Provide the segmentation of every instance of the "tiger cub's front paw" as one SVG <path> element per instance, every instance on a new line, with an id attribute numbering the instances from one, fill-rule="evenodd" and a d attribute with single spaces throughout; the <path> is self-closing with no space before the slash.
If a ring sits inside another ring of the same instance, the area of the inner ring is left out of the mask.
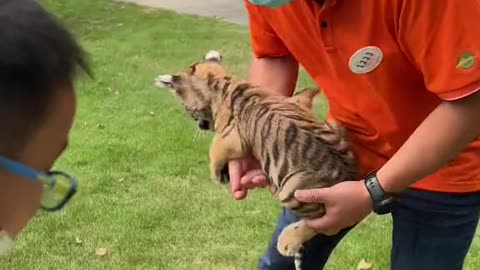
<path id="1" fill-rule="evenodd" d="M 221 183 L 225 183 L 225 184 L 230 182 L 230 178 L 228 164 L 226 164 L 221 171 L 220 177 L 220 181 Z"/>
<path id="2" fill-rule="evenodd" d="M 284 256 L 288 256 L 291 257 L 298 253 L 302 247 L 304 240 L 298 230 L 300 227 L 300 220 L 299 222 L 293 223 L 283 229 L 278 239 L 277 245 L 277 249 L 280 254 Z"/>

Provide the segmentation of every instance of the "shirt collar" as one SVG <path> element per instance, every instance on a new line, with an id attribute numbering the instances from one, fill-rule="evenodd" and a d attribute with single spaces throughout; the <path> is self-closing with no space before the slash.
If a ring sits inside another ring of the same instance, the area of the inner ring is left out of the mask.
<path id="1" fill-rule="evenodd" d="M 328 8 L 334 6 L 336 4 L 337 0 L 324 0 L 323 6 L 324 8 Z"/>

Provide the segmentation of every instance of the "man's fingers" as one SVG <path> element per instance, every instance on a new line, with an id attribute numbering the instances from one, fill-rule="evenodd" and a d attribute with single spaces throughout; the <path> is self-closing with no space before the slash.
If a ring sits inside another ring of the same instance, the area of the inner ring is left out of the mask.
<path id="1" fill-rule="evenodd" d="M 262 182 L 265 182 L 265 176 L 264 176 L 262 171 L 260 170 L 251 170 L 241 177 L 240 182 L 242 187 L 245 188 L 254 188 L 262 185 Z"/>
<path id="2" fill-rule="evenodd" d="M 308 203 L 325 203 L 328 198 L 328 188 L 323 188 L 321 189 L 301 190 L 297 190 L 294 195 L 297 200 Z"/>
<path id="3" fill-rule="evenodd" d="M 240 200 L 244 199 L 247 195 L 247 190 L 237 190 L 239 191 L 234 191 L 233 194 L 234 199 L 239 200 Z"/>
<path id="4" fill-rule="evenodd" d="M 230 185 L 232 193 L 235 199 L 238 200 L 244 199 L 247 195 L 248 189 L 252 189 L 258 187 L 264 187 L 266 184 L 266 178 L 261 169 L 254 169 L 258 164 L 254 163 L 249 159 L 242 159 L 240 160 L 231 160 L 229 163 L 229 167 Z"/>
<path id="5" fill-rule="evenodd" d="M 233 160 L 228 163 L 229 168 L 230 184 L 231 190 L 233 195 L 236 200 L 240 200 L 246 197 L 247 193 L 246 190 L 243 189 L 241 185 L 241 165 L 240 161 L 236 160 Z"/>
<path id="6" fill-rule="evenodd" d="M 242 171 L 246 172 L 249 171 L 253 170 L 260 169 L 260 163 L 255 159 L 252 156 L 242 159 L 241 165 Z"/>
<path id="7" fill-rule="evenodd" d="M 252 183 L 257 186 L 260 187 L 265 187 L 267 183 L 266 182 L 266 177 L 263 175 L 257 175 L 252 178 Z"/>
<path id="8" fill-rule="evenodd" d="M 247 178 L 251 181 L 254 177 L 260 176 L 264 176 L 263 172 L 261 171 L 263 170 L 256 169 L 252 169 L 254 170 L 250 170 L 245 173 L 242 177 L 242 182 L 244 177 L 246 180 Z"/>
<path id="9" fill-rule="evenodd" d="M 240 189 L 240 185 L 241 181 L 240 182 L 241 176 L 241 165 L 240 161 L 236 160 L 231 160 L 233 161 L 229 161 L 228 166 L 228 170 L 230 179 L 230 183 L 232 191 L 232 192 Z"/>

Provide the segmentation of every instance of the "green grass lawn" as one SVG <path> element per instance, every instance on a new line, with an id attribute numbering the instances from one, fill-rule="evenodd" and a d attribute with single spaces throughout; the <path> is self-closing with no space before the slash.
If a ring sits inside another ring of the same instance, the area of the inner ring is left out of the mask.
<path id="1" fill-rule="evenodd" d="M 197 60 L 209 49 L 220 49 L 230 70 L 239 75 L 245 75 L 250 55 L 248 32 L 246 28 L 208 19 L 124 5 L 103 0 L 47 0 L 42 2 L 69 26 L 91 55 L 96 79 L 78 83 L 79 109 L 69 149 L 57 164 L 58 168 L 68 170 L 80 180 L 80 191 L 63 213 L 52 215 L 40 214 L 18 239 L 17 251 L 14 256 L 0 260 L 0 268 L 9 270 L 64 269 L 82 270 L 105 269 L 166 269 L 170 270 L 199 269 L 229 270 L 234 269 L 255 269 L 258 257 L 265 249 L 280 209 L 276 201 L 264 190 L 254 190 L 246 201 L 235 202 L 226 189 L 213 184 L 209 177 L 207 152 L 210 135 L 206 134 L 194 141 L 195 124 L 187 118 L 171 94 L 154 87 L 153 80 L 156 75 L 176 71 Z M 327 270 L 353 270 L 361 259 L 374 262 L 374 269 L 389 269 L 390 218 L 370 217 L 367 221 L 351 232 L 332 254 Z M 480 269 L 480 242 L 477 235 L 468 258 L 466 269 Z M 106 248 L 109 254 L 101 258 L 95 255 L 96 248 Z M 320 100 L 316 109 L 319 116 L 323 116 L 326 105 Z M 302 73 L 301 86 L 308 86 L 309 78 Z"/>

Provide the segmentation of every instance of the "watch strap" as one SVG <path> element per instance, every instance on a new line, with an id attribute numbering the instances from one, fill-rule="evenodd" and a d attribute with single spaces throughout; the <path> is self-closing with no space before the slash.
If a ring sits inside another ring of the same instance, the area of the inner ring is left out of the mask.
<path id="1" fill-rule="evenodd" d="M 375 170 L 371 172 L 365 177 L 365 184 L 370 195 L 375 204 L 380 202 L 384 200 L 386 198 L 385 193 L 383 189 L 380 184 L 376 175 L 377 170 Z"/>
<path id="2" fill-rule="evenodd" d="M 391 210 L 392 202 L 394 201 L 394 197 L 389 194 L 385 193 L 376 175 L 377 171 L 376 169 L 368 174 L 365 178 L 365 185 L 372 199 L 373 203 L 373 211 L 378 214 L 382 215 L 390 212 Z"/>

